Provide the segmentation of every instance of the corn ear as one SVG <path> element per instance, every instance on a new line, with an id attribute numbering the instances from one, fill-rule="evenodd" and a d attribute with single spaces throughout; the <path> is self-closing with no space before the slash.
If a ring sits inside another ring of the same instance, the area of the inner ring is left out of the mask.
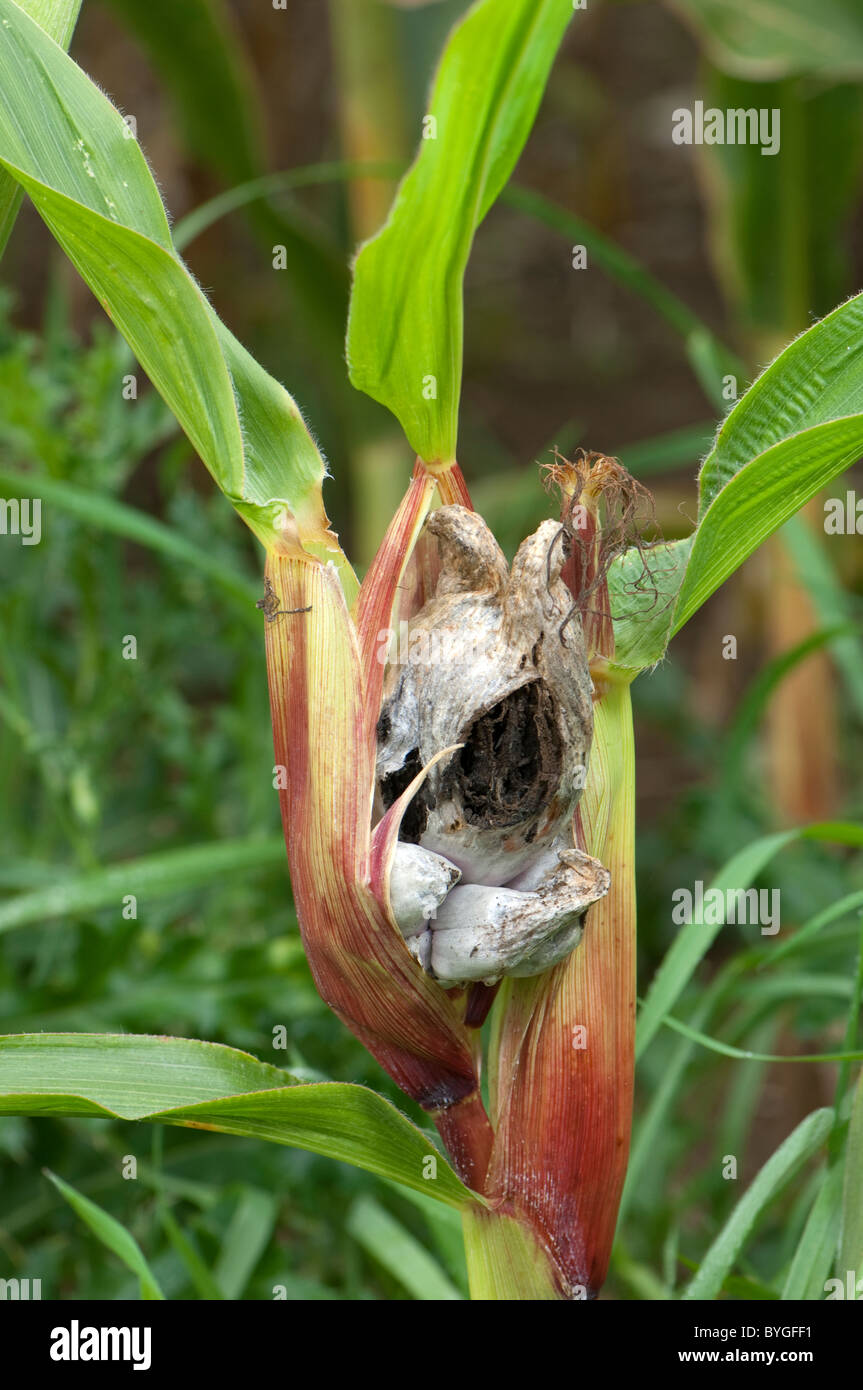
<path id="1" fill-rule="evenodd" d="M 471 1041 L 458 1004 L 427 977 L 411 955 L 395 925 L 373 873 L 371 831 L 376 723 L 382 675 L 369 638 L 388 611 L 430 494 L 429 484 L 418 476 L 396 516 L 358 608 L 358 626 L 350 616 L 335 570 L 288 543 L 268 555 L 266 574 L 279 608 L 266 624 L 266 650 L 280 803 L 300 928 L 315 982 L 323 998 L 408 1094 L 432 1114 L 464 1181 L 478 1187 L 482 1183 L 492 1134 L 479 1095 Z"/>

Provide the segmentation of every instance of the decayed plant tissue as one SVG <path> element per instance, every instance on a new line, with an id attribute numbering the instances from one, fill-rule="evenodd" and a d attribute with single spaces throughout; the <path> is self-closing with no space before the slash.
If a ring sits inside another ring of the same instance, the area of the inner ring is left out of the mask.
<path id="1" fill-rule="evenodd" d="M 424 768 L 428 771 L 404 814 L 390 878 L 390 905 L 410 949 L 425 969 L 446 986 L 538 974 L 564 958 L 579 943 L 586 909 L 609 891 L 610 875 L 600 862 L 573 846 L 573 815 L 585 781 L 593 729 L 592 686 L 580 620 L 572 615 L 572 596 L 560 576 L 566 548 L 555 545 L 560 525 L 549 520 L 521 544 L 510 569 L 492 533 L 476 513 L 454 504 L 433 512 L 425 531 L 437 541 L 439 572 L 433 593 L 411 621 L 408 649 L 388 668 L 378 732 L 377 766 L 380 812 L 392 805 Z"/>

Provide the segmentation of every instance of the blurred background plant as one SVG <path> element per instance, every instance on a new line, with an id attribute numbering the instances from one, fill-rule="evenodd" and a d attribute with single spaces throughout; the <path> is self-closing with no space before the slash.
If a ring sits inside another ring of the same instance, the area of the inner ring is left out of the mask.
<path id="1" fill-rule="evenodd" d="M 174 1033 L 229 1042 L 305 1075 L 366 1081 L 404 1106 L 404 1099 L 316 996 L 292 919 L 272 771 L 256 552 L 139 371 L 137 399 L 123 399 L 129 356 L 28 205 L 7 248 L 0 319 L 0 494 L 43 497 L 43 543 L 0 550 L 2 826 L 0 992 L 4 1032 L 82 1030 Z M 535 464 L 579 444 L 613 453 L 653 488 L 666 539 L 689 533 L 696 473 L 731 375 L 739 393 L 783 342 L 860 285 L 863 196 L 863 21 L 850 0 L 815 18 L 801 0 L 785 0 L 756 24 L 726 0 L 684 0 L 673 10 L 649 1 L 591 6 L 570 31 L 514 185 L 481 229 L 467 278 L 465 379 L 460 456 L 477 504 L 509 552 L 549 508 Z M 369 560 L 412 463 L 391 417 L 347 385 L 342 354 L 351 254 L 386 214 L 395 172 L 413 148 L 430 75 L 462 0 L 399 6 L 368 0 L 290 0 L 284 12 L 243 0 L 86 0 L 71 52 L 136 122 L 194 271 L 228 324 L 300 399 L 343 490 L 327 499 L 348 550 Z M 824 536 L 822 498 L 725 585 L 654 673 L 636 682 L 640 976 L 642 994 L 673 940 L 672 891 L 714 878 L 742 849 L 790 823 L 863 818 L 861 597 L 863 564 L 858 536 Z M 66 1297 L 124 1298 L 138 1286 L 41 1173 L 50 1167 L 128 1227 L 168 1297 L 331 1298 L 445 1298 L 466 1294 L 458 1214 L 339 1163 L 252 1140 L 154 1129 L 151 1152 L 140 1154 L 140 1132 L 118 1122 L 0 1120 L 0 1261 L 12 1276 L 41 1278 Z M 850 1077 L 837 1065 L 741 1060 L 663 1028 L 644 1047 L 638 1075 L 633 1161 L 606 1297 L 669 1298 L 684 1283 L 755 1173 L 802 1117 L 846 1090 Z M 678 1018 L 734 1048 L 793 1057 L 856 1047 L 863 877 L 859 853 L 799 839 L 763 862 L 757 882 L 782 892 L 782 951 L 751 928 L 726 927 L 676 1003 Z M 825 1174 L 805 1166 L 764 1209 L 725 1289 L 733 1297 L 820 1296 L 827 1239 L 808 1219 Z M 781 109 L 782 151 L 771 159 L 749 146 L 684 149 L 670 143 L 671 111 L 700 97 L 708 105 Z M 138 918 L 123 918 L 111 866 L 119 865 Z M 122 1180 L 125 1154 L 138 1153 L 138 1184 Z M 859 469 L 830 487 L 830 497 L 860 486 Z M 121 659 L 125 634 L 138 635 L 138 661 Z M 839 1198 L 823 1209 L 834 1247 Z M 738 1183 L 723 1179 L 724 1155 L 738 1157 Z M 290 1049 L 273 1051 L 273 1030 L 285 1026 Z M 588 269 L 573 269 L 574 246 L 586 246 Z M 736 660 L 723 659 L 725 636 L 736 637 Z M 792 948 L 790 928 L 811 926 Z"/>

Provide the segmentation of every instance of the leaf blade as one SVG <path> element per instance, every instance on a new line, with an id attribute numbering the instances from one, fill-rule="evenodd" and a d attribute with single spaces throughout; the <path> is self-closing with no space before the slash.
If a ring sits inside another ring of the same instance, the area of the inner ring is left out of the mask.
<path id="1" fill-rule="evenodd" d="M 863 456 L 863 295 L 854 296 L 793 341 L 755 381 L 723 421 L 699 475 L 699 521 L 693 535 L 657 551 L 656 576 L 632 549 L 614 561 L 609 574 L 618 649 L 617 666 L 631 675 L 662 658 L 666 645 L 713 592 L 769 537 L 825 485 Z M 671 557 L 668 575 L 662 573 L 663 555 Z"/>
<path id="2" fill-rule="evenodd" d="M 479 0 L 453 32 L 444 52 L 426 117 L 436 122 L 433 138 L 424 138 L 417 158 L 400 185 L 390 217 L 381 232 L 362 247 L 357 258 L 348 325 L 348 365 L 352 383 L 394 412 L 415 452 L 426 462 L 452 463 L 456 456 L 458 406 L 461 386 L 463 322 L 462 281 L 474 233 L 509 176 L 533 122 L 553 59 L 573 12 L 570 0 Z M 432 377 L 435 396 L 423 395 Z"/>
<path id="3" fill-rule="evenodd" d="M 377 1201 L 366 1195 L 355 1200 L 348 1215 L 347 1230 L 353 1238 L 419 1301 L 460 1301 L 461 1295 L 439 1264 L 410 1232 Z"/>
<path id="4" fill-rule="evenodd" d="M 329 528 L 321 496 L 325 464 L 293 398 L 246 351 L 222 323 L 173 248 L 165 208 L 140 148 L 117 110 L 57 44 L 10 0 L 0 0 L 4 40 L 0 53 L 0 164 L 29 194 L 41 216 L 124 336 L 221 488 L 265 546 L 275 544 L 285 525 L 285 511 L 312 552 L 336 562 L 351 591 L 353 578 Z"/>
<path id="5" fill-rule="evenodd" d="M 825 1143 L 833 1124 L 833 1110 L 825 1107 L 808 1115 L 769 1158 L 741 1198 L 700 1264 L 698 1271 L 681 1295 L 682 1300 L 713 1299 L 718 1295 L 748 1235 L 767 1206 L 793 1176 Z"/>
<path id="6" fill-rule="evenodd" d="M 796 513 L 825 485 L 856 462 L 863 453 L 863 413 L 816 426 L 787 438 L 750 461 L 716 495 L 698 526 L 674 615 L 673 630 L 675 634 L 731 574 L 772 534 Z"/>
<path id="7" fill-rule="evenodd" d="M 126 894 L 159 896 L 208 884 L 214 877 L 284 865 L 284 842 L 279 836 L 264 839 L 238 839 L 160 852 L 67 877 L 0 903 L 0 933 L 54 917 L 87 912 L 122 903 Z"/>
<path id="8" fill-rule="evenodd" d="M 837 1266 L 840 1277 L 845 1277 L 846 1271 L 853 1270 L 859 1280 L 863 1268 L 863 1071 L 861 1071 L 854 1095 L 844 1161 L 844 1179 L 842 1197 L 841 1234 Z"/>
<path id="9" fill-rule="evenodd" d="M 46 1168 L 45 1174 L 79 1217 L 105 1246 L 115 1254 L 130 1271 L 138 1277 L 142 1296 L 145 1301 L 160 1301 L 164 1299 L 164 1295 L 138 1243 L 123 1225 L 102 1208 Z"/>
<path id="10" fill-rule="evenodd" d="M 81 6 L 81 0 L 20 0 L 20 7 L 62 47 L 68 49 Z M 17 182 L 7 173 L 0 171 L 0 258 L 4 252 L 19 212 L 23 194 Z"/>
<path id="11" fill-rule="evenodd" d="M 693 921 L 681 929 L 652 979 L 637 1021 L 636 1058 L 641 1057 L 661 1026 L 664 1016 L 669 1013 L 721 929 L 723 922 L 706 924 Z M 863 827 L 850 824 L 819 823 L 811 826 L 775 833 L 753 842 L 728 861 L 713 878 L 705 894 L 714 889 L 722 891 L 746 889 L 776 853 L 796 840 L 809 838 L 829 840 L 835 837 L 842 843 L 863 843 Z"/>
<path id="12" fill-rule="evenodd" d="M 483 1202 L 464 1185 L 428 1137 L 383 1097 L 364 1087 L 345 1082 L 301 1083 L 276 1067 L 221 1044 L 143 1035 L 61 1034 L 25 1034 L 0 1037 L 0 1114 L 101 1117 L 168 1123 L 264 1139 L 332 1157 L 416 1189 L 458 1208 Z M 424 1176 L 434 1158 L 434 1178 Z"/>
<path id="13" fill-rule="evenodd" d="M 817 1193 L 790 1265 L 781 1294 L 782 1300 L 817 1300 L 823 1295 L 825 1282 L 830 1272 L 835 1254 L 839 1230 L 842 1186 L 842 1166 L 836 1165 L 829 1170 Z"/>
<path id="14" fill-rule="evenodd" d="M 754 7 L 746 0 L 676 0 L 676 5 L 698 31 L 715 62 L 726 70 L 754 78 L 777 77 L 790 72 L 814 73 L 835 76 L 859 74 L 863 68 L 863 19 L 854 0 L 822 0 L 816 13 L 808 0 L 785 0 L 781 3 Z"/>

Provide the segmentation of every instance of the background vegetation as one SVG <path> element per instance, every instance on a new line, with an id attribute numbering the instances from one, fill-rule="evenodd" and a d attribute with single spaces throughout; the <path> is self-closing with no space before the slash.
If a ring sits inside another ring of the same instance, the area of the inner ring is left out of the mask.
<path id="1" fill-rule="evenodd" d="M 122 398 L 128 354 L 28 206 L 3 259 L 0 316 L 0 494 L 43 497 L 41 545 L 0 544 L 0 776 L 5 787 L 0 838 L 0 1001 L 4 1032 L 82 1030 L 168 1033 L 223 1041 L 307 1075 L 368 1082 L 404 1106 L 404 1098 L 316 997 L 293 919 L 274 791 L 255 549 L 139 371 L 137 400 Z M 737 374 L 740 390 L 782 343 L 861 284 L 859 232 L 863 189 L 863 24 L 840 2 L 806 43 L 798 39 L 804 7 L 787 0 L 772 30 L 729 26 L 730 6 L 686 0 L 674 12 L 655 3 L 592 5 L 571 29 L 515 182 L 554 204 L 513 192 L 481 228 L 468 275 L 461 462 L 479 505 L 509 551 L 547 509 L 535 464 L 579 444 L 616 454 L 653 488 L 665 537 L 688 534 L 695 505 L 694 475 L 723 402 L 721 377 Z M 307 169 L 287 192 L 215 205 L 185 254 L 221 316 L 301 402 L 331 463 L 330 511 L 348 549 L 368 561 L 412 463 L 389 417 L 347 387 L 342 346 L 351 253 L 384 216 L 393 183 L 345 168 L 344 161 L 402 161 L 414 146 L 429 76 L 460 2 L 398 8 L 372 0 L 289 0 L 285 12 L 248 0 L 86 0 L 71 52 L 136 124 L 177 222 L 210 199 L 271 171 Z M 242 1138 L 136 1127 L 119 1122 L 0 1120 L 0 1275 L 41 1278 L 46 1297 L 133 1297 L 139 1284 L 83 1225 L 42 1173 L 50 1168 L 134 1233 L 167 1297 L 321 1298 L 453 1298 L 466 1293 L 458 1215 L 339 1163 Z M 712 878 L 752 842 L 788 825 L 863 818 L 860 768 L 863 667 L 859 638 L 863 573 L 859 536 L 826 536 L 818 500 L 711 600 L 662 665 L 635 684 L 641 994 L 675 936 L 671 892 Z M 663 1027 L 639 1067 L 632 1168 L 606 1298 L 668 1298 L 700 1259 L 752 1177 L 796 1123 L 855 1079 L 836 1064 L 740 1060 Z M 863 868 L 858 851 L 797 840 L 766 861 L 756 882 L 782 891 L 779 941 L 727 926 L 677 1006 L 678 1016 L 727 1047 L 794 1057 L 857 1047 Z M 725 1291 L 742 1297 L 819 1296 L 818 1261 L 792 1261 L 823 1173 L 802 1167 L 762 1216 Z M 671 110 L 698 97 L 713 105 L 781 108 L 782 153 L 671 145 Z M 122 917 L 121 894 L 137 893 L 137 920 Z M 587 245 L 588 269 L 573 270 L 572 245 Z M 123 1157 L 138 1157 L 138 1181 L 123 1180 Z M 722 1178 L 726 1154 L 738 1157 L 738 1182 Z M 138 660 L 122 659 L 124 635 L 137 636 Z M 290 1049 L 273 1051 L 273 1029 L 285 1026 Z M 858 469 L 828 491 L 861 488 Z M 725 636 L 737 637 L 737 659 L 723 659 Z"/>

